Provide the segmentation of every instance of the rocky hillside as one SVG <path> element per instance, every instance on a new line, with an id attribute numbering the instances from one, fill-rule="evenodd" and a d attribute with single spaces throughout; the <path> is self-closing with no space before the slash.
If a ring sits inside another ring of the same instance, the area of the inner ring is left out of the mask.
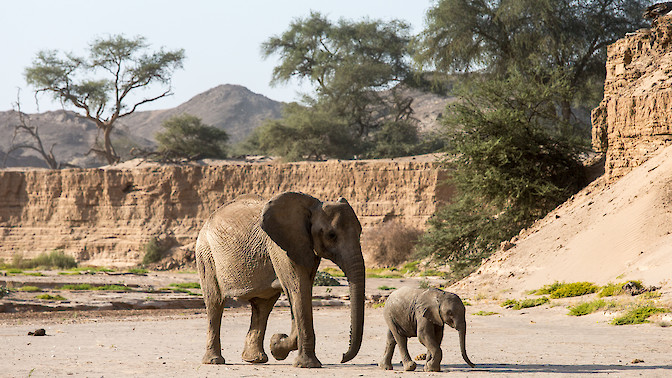
<path id="1" fill-rule="evenodd" d="M 276 119 L 281 117 L 281 112 L 284 104 L 270 99 L 262 95 L 254 93 L 242 86 L 226 84 L 215 87 L 192 98 L 188 101 L 174 108 L 163 110 L 141 112 L 135 113 L 125 118 L 121 122 L 128 130 L 134 134 L 153 141 L 155 133 L 161 130 L 162 123 L 167 119 L 180 114 L 190 114 L 201 118 L 204 123 L 226 131 L 230 137 L 230 143 L 235 143 L 244 139 L 266 119 Z"/>
<path id="2" fill-rule="evenodd" d="M 345 197 L 352 205 L 366 229 L 390 217 L 411 226 L 422 227 L 439 203 L 449 197 L 450 191 L 440 185 L 442 178 L 431 157 L 421 162 L 418 157 L 383 161 L 361 161 L 278 164 L 262 163 L 224 163 L 208 165 L 170 166 L 153 165 L 130 168 L 131 164 L 103 169 L 27 170 L 0 170 L 0 258 L 9 259 L 20 253 L 27 258 L 58 247 L 86 264 L 99 265 L 133 265 L 142 260 L 142 245 L 154 237 L 164 240 L 177 250 L 190 253 L 202 223 L 220 205 L 244 193 L 256 193 L 267 198 L 284 191 L 301 191 L 325 200 Z"/>
<path id="3" fill-rule="evenodd" d="M 508 243 L 504 243 L 501 250 L 493 255 L 474 273 L 456 285 L 456 289 L 495 296 L 505 292 L 522 295 L 527 291 L 558 281 L 572 282 L 585 281 L 601 284 L 640 280 L 646 285 L 662 286 L 663 297 L 672 300 L 672 166 L 672 53 L 672 15 L 659 18 L 655 27 L 634 32 L 609 47 L 604 101 L 593 112 L 593 145 L 606 153 L 606 174 Z"/>
<path id="4" fill-rule="evenodd" d="M 672 145 L 672 114 L 670 110 L 672 102 L 672 25 L 672 15 L 659 17 L 654 27 L 632 33 L 608 47 L 607 74 L 604 91 L 604 98 L 599 107 L 593 111 L 593 145 L 595 149 L 606 153 L 605 171 L 609 177 L 616 178 L 621 177 L 657 153 L 659 148 Z"/>

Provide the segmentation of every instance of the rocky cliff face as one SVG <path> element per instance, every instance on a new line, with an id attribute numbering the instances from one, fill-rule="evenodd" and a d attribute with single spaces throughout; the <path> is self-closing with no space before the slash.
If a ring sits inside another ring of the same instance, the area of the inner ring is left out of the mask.
<path id="1" fill-rule="evenodd" d="M 606 152 L 605 172 L 612 178 L 621 177 L 650 158 L 661 147 L 672 144 L 672 48 L 672 16 L 660 17 L 652 29 L 643 29 L 629 35 L 608 47 L 607 70 L 603 102 L 592 112 L 593 126 L 593 145 L 596 150 Z"/>
<path id="2" fill-rule="evenodd" d="M 0 171 L 0 258 L 10 260 L 16 253 L 28 258 L 53 249 L 61 249 L 88 265 L 133 265 L 142 260 L 142 245 L 154 237 L 158 237 L 187 252 L 192 249 L 202 222 L 220 205 L 244 193 L 256 193 L 267 198 L 284 191 L 302 191 L 324 200 L 334 200 L 342 196 L 350 202 L 365 228 L 393 217 L 409 225 L 422 227 L 439 202 L 448 198 L 450 191 L 440 185 L 442 178 L 434 162 L 402 161 L 367 161 L 276 164 L 231 164 L 196 166 L 156 166 L 128 169 L 91 169 Z"/>

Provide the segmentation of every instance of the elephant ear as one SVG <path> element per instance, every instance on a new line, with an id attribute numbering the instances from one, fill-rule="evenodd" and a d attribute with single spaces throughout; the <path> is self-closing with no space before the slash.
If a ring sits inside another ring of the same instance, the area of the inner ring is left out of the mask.
<path id="1" fill-rule="evenodd" d="M 425 293 L 425 297 L 422 301 L 423 311 L 422 316 L 428 319 L 429 321 L 438 326 L 443 326 L 443 321 L 440 314 L 440 302 L 436 295 L 432 295 L 429 293 Z"/>
<path id="2" fill-rule="evenodd" d="M 313 243 L 311 235 L 311 220 L 312 212 L 322 203 L 314 197 L 302 193 L 292 192 L 287 192 L 274 197 L 267 203 L 262 211 L 261 220 L 261 227 L 275 243 L 281 247 L 295 263 L 307 267 L 313 265 L 316 257 L 313 251 Z"/>

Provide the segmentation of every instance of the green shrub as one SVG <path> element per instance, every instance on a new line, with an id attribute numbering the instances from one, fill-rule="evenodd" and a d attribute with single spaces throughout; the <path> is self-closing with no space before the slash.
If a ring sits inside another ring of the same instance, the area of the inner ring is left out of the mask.
<path id="1" fill-rule="evenodd" d="M 611 324 L 616 325 L 623 325 L 636 324 L 647 323 L 649 317 L 657 313 L 665 313 L 670 311 L 664 308 L 660 308 L 652 306 L 644 306 L 642 307 L 634 308 L 623 315 L 612 320 Z"/>
<path id="2" fill-rule="evenodd" d="M 599 289 L 599 287 L 589 282 L 578 282 L 574 283 L 564 284 L 561 287 L 551 293 L 550 296 L 552 298 L 559 298 L 574 297 L 594 293 Z"/>
<path id="3" fill-rule="evenodd" d="M 143 265 L 148 265 L 160 261 L 165 251 L 163 247 L 159 241 L 158 238 L 154 237 L 144 244 L 142 248 L 144 251 L 143 262 L 142 260 Z"/>
<path id="4" fill-rule="evenodd" d="M 542 297 L 540 298 L 528 299 L 524 299 L 520 301 L 511 299 L 504 302 L 499 306 L 509 308 L 516 310 L 520 310 L 525 308 L 536 307 L 544 304 L 549 302 L 549 299 L 546 297 Z"/>
<path id="5" fill-rule="evenodd" d="M 67 299 L 61 296 L 62 295 L 57 295 L 53 296 L 49 294 L 40 294 L 42 295 L 38 295 L 34 298 L 44 300 L 50 300 L 63 301 Z"/>
<path id="6" fill-rule="evenodd" d="M 31 259 L 24 259 L 21 254 L 14 255 L 11 266 L 16 269 L 34 269 L 39 267 L 48 268 L 68 269 L 77 266 L 77 263 L 73 257 L 67 255 L 61 250 L 54 250 L 48 253 L 42 253 Z"/>
<path id="7" fill-rule="evenodd" d="M 345 275 L 340 269 L 332 267 L 325 267 L 327 268 L 323 268 L 322 271 L 329 274 L 333 277 L 345 277 Z"/>
<path id="8" fill-rule="evenodd" d="M 186 289 L 192 288 L 193 289 L 200 289 L 201 287 L 200 283 L 196 282 L 188 282 L 184 283 L 173 283 L 168 286 Z"/>
<path id="9" fill-rule="evenodd" d="M 11 268 L 7 270 L 8 275 L 9 274 L 22 274 L 23 272 L 23 270 L 15 268 Z"/>
<path id="10" fill-rule="evenodd" d="M 620 284 L 608 283 L 607 285 L 603 286 L 600 290 L 598 294 L 599 297 L 608 297 L 618 295 L 623 293 L 622 286 L 624 285 Z"/>
<path id="11" fill-rule="evenodd" d="M 83 283 L 81 284 L 66 284 L 59 288 L 62 290 L 93 290 L 93 286 L 87 283 Z"/>
<path id="12" fill-rule="evenodd" d="M 569 311 L 568 315 L 575 316 L 581 316 L 593 313 L 599 310 L 608 308 L 612 308 L 616 307 L 616 304 L 612 302 L 608 302 L 604 300 L 601 299 L 582 303 L 568 307 Z"/>
<path id="13" fill-rule="evenodd" d="M 313 281 L 313 286 L 340 286 L 340 283 L 328 273 L 323 271 L 318 271 L 315 276 L 314 283 Z"/>
<path id="14" fill-rule="evenodd" d="M 27 292 L 38 292 L 42 291 L 39 287 L 33 286 L 23 286 L 17 289 L 20 291 Z"/>
<path id="15" fill-rule="evenodd" d="M 92 287 L 92 290 L 111 291 L 131 291 L 133 290 L 124 285 L 104 285 L 100 286 L 96 286 Z"/>
<path id="16" fill-rule="evenodd" d="M 384 285 L 378 287 L 379 290 L 393 290 L 397 289 L 395 287 L 391 287 Z"/>
<path id="17" fill-rule="evenodd" d="M 149 272 L 147 269 L 141 268 L 131 268 L 127 270 L 129 273 L 137 275 L 145 275 Z"/>
<path id="18" fill-rule="evenodd" d="M 530 292 L 531 294 L 544 295 L 548 295 L 552 298 L 556 299 L 558 298 L 575 297 L 597 292 L 599 287 L 589 282 L 563 283 L 556 282 L 552 284 L 543 286 L 542 288 Z"/>
<path id="19" fill-rule="evenodd" d="M 44 276 L 44 274 L 40 272 L 27 272 L 29 273 L 24 272 L 23 274 L 29 276 Z"/>
<path id="20" fill-rule="evenodd" d="M 474 314 L 474 315 L 481 316 L 487 316 L 495 315 L 499 314 L 496 312 L 486 311 L 482 311 L 482 310 L 475 313 Z"/>

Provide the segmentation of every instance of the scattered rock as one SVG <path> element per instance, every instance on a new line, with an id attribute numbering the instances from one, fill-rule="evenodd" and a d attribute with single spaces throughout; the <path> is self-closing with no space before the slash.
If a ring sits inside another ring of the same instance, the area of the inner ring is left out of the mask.
<path id="1" fill-rule="evenodd" d="M 28 335 L 33 336 L 45 336 L 46 334 L 46 333 L 45 329 L 37 329 L 33 332 L 28 332 Z"/>

